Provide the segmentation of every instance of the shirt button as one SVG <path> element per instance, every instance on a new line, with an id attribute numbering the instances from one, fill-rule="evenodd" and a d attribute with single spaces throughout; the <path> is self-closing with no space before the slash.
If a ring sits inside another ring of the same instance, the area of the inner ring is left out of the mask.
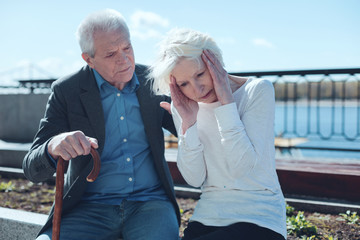
<path id="1" fill-rule="evenodd" d="M 126 161 L 129 162 L 130 162 L 130 158 L 127 158 Z"/>
<path id="2" fill-rule="evenodd" d="M 128 180 L 131 182 L 133 179 L 130 177 Z"/>
<path id="3" fill-rule="evenodd" d="M 121 94 L 119 93 L 117 93 L 117 95 L 119 98 Z"/>
<path id="4" fill-rule="evenodd" d="M 127 142 L 127 141 L 126 137 L 124 140 L 123 138 L 123 142 Z"/>
<path id="5" fill-rule="evenodd" d="M 122 120 L 125 118 L 122 116 L 119 118 Z"/>

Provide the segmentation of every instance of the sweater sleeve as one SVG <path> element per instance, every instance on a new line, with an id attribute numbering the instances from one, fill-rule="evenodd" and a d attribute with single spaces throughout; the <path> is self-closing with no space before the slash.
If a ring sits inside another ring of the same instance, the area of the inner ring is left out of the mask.
<path id="1" fill-rule="evenodd" d="M 224 105 L 215 109 L 215 113 L 221 137 L 221 142 L 225 159 L 228 166 L 229 174 L 234 178 L 239 178 L 245 175 L 255 167 L 255 165 L 264 160 L 264 156 L 263 152 L 267 152 L 268 147 L 273 145 L 274 106 L 275 108 L 273 85 L 268 81 L 261 81 L 249 91 L 248 101 L 240 117 L 239 111 L 235 103 Z"/>
<path id="2" fill-rule="evenodd" d="M 177 165 L 183 177 L 188 184 L 195 187 L 200 187 L 205 180 L 206 176 L 206 166 L 203 154 L 203 146 L 199 138 L 197 128 L 197 122 L 192 126 L 182 135 L 181 122 L 181 118 L 173 104 L 171 104 L 171 109 L 174 121 L 178 134 L 178 145 Z"/>

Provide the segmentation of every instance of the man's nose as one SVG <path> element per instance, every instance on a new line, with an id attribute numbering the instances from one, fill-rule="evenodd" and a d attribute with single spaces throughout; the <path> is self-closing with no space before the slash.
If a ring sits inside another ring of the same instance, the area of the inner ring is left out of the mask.
<path id="1" fill-rule="evenodd" d="M 121 64 L 126 63 L 128 58 L 126 53 L 122 52 L 119 54 L 118 53 L 118 57 L 117 62 Z"/>

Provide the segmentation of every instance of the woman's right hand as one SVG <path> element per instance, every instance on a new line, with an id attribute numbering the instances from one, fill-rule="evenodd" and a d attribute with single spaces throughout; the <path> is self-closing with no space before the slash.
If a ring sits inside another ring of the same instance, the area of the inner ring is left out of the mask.
<path id="1" fill-rule="evenodd" d="M 176 79 L 171 74 L 170 79 L 170 87 L 171 97 L 174 105 L 180 115 L 182 119 L 182 127 L 183 135 L 187 130 L 189 128 L 196 123 L 197 118 L 197 114 L 199 109 L 198 103 L 195 101 L 190 99 L 183 94 L 180 89 L 176 83 Z"/>

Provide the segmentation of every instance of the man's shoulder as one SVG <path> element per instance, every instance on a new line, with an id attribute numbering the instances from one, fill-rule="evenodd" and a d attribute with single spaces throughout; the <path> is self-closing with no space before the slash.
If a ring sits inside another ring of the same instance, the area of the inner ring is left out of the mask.
<path id="1" fill-rule="evenodd" d="M 73 85 L 80 81 L 83 77 L 84 78 L 88 77 L 91 72 L 90 67 L 87 65 L 84 66 L 78 70 L 65 76 L 61 77 L 55 81 L 54 82 L 52 85 L 52 87 L 54 87 L 60 85 L 64 85 L 68 86 L 69 85 Z"/>
<path id="2" fill-rule="evenodd" d="M 136 64 L 135 67 L 135 72 L 138 78 L 139 77 L 144 77 L 146 78 L 148 74 L 148 66 L 146 65 L 140 64 Z"/>

